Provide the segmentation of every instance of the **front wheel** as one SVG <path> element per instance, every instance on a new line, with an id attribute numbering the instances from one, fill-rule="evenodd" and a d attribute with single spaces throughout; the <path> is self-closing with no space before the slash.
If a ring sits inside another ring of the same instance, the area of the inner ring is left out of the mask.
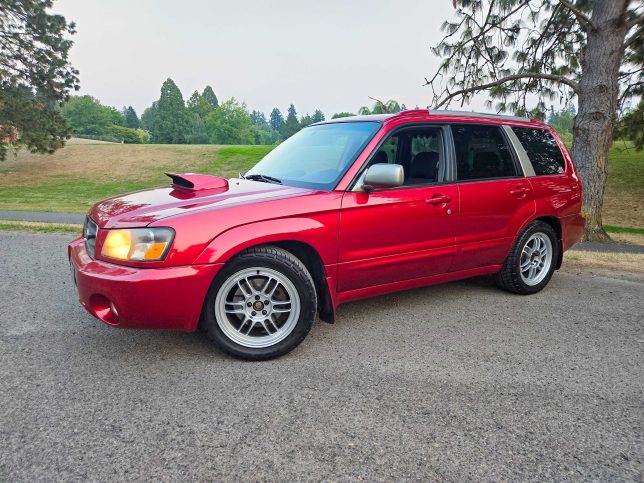
<path id="1" fill-rule="evenodd" d="M 291 351 L 306 337 L 314 321 L 317 304 L 315 288 L 310 274 L 302 262 L 290 253 L 277 247 L 267 246 L 247 250 L 238 255 L 225 266 L 217 276 L 206 297 L 203 316 L 204 327 L 210 339 L 222 350 L 236 357 L 251 360 L 263 360 L 280 356 Z"/>
<path id="2" fill-rule="evenodd" d="M 500 272 L 495 275 L 495 282 L 499 287 L 511 292 L 519 294 L 531 294 L 542 290 L 550 280 L 555 270 L 555 264 L 559 254 L 559 246 L 554 229 L 548 224 L 541 221 L 534 221 L 524 229 L 517 239 Z"/>

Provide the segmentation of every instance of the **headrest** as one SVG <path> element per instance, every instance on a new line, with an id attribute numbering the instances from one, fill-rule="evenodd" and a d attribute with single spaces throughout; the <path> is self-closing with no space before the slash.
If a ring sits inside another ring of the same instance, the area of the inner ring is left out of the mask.
<path id="1" fill-rule="evenodd" d="M 421 178 L 433 180 L 437 179 L 438 163 L 439 157 L 437 152 L 420 152 L 413 159 L 410 168 L 410 178 Z"/>

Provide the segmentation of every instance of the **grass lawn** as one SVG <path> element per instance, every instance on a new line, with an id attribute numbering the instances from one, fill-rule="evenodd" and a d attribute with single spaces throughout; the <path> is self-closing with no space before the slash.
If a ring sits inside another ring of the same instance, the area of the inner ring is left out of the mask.
<path id="1" fill-rule="evenodd" d="M 0 209 L 84 213 L 95 202 L 114 195 L 157 186 L 168 185 L 170 181 L 163 172 L 194 172 L 215 174 L 230 177 L 248 169 L 269 152 L 273 146 L 166 145 L 130 145 L 72 140 L 67 146 L 51 155 L 34 155 L 21 150 L 16 157 L 0 163 Z"/>
<path id="2" fill-rule="evenodd" d="M 271 150 L 271 146 L 166 145 L 125 145 L 72 139 L 66 147 L 51 155 L 32 155 L 23 150 L 14 158 L 0 163 L 0 209 L 70 212 L 84 213 L 96 201 L 118 194 L 168 184 L 169 180 L 163 173 L 167 171 L 208 173 L 230 177 L 248 169 Z M 610 231 L 616 232 L 624 227 L 639 228 L 636 233 L 644 229 L 644 152 L 637 152 L 630 144 L 619 141 L 610 150 L 608 181 L 605 198 L 604 219 Z"/>

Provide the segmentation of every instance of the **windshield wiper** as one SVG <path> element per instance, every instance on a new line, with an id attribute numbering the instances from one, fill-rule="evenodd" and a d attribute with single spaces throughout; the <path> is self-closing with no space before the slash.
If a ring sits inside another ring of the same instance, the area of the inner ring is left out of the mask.
<path id="1" fill-rule="evenodd" d="M 244 179 L 253 180 L 263 182 L 278 184 L 282 184 L 282 181 L 277 178 L 266 175 L 260 174 L 249 174 L 251 175 L 246 175 L 245 174 Z"/>

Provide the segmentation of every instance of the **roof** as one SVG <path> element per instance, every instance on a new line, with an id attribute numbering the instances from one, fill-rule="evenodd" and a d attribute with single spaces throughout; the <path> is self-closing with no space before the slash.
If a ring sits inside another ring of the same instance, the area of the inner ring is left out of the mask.
<path id="1" fill-rule="evenodd" d="M 438 116 L 443 118 L 448 117 L 490 119 L 526 122 L 537 122 L 541 123 L 541 121 L 527 118 L 528 117 L 510 116 L 497 114 L 468 111 L 440 110 L 423 109 L 417 109 L 413 110 L 407 110 L 392 114 L 359 115 L 328 120 L 321 123 L 351 122 L 360 121 L 372 121 L 383 122 L 394 118 L 405 117 L 427 117 Z"/>

